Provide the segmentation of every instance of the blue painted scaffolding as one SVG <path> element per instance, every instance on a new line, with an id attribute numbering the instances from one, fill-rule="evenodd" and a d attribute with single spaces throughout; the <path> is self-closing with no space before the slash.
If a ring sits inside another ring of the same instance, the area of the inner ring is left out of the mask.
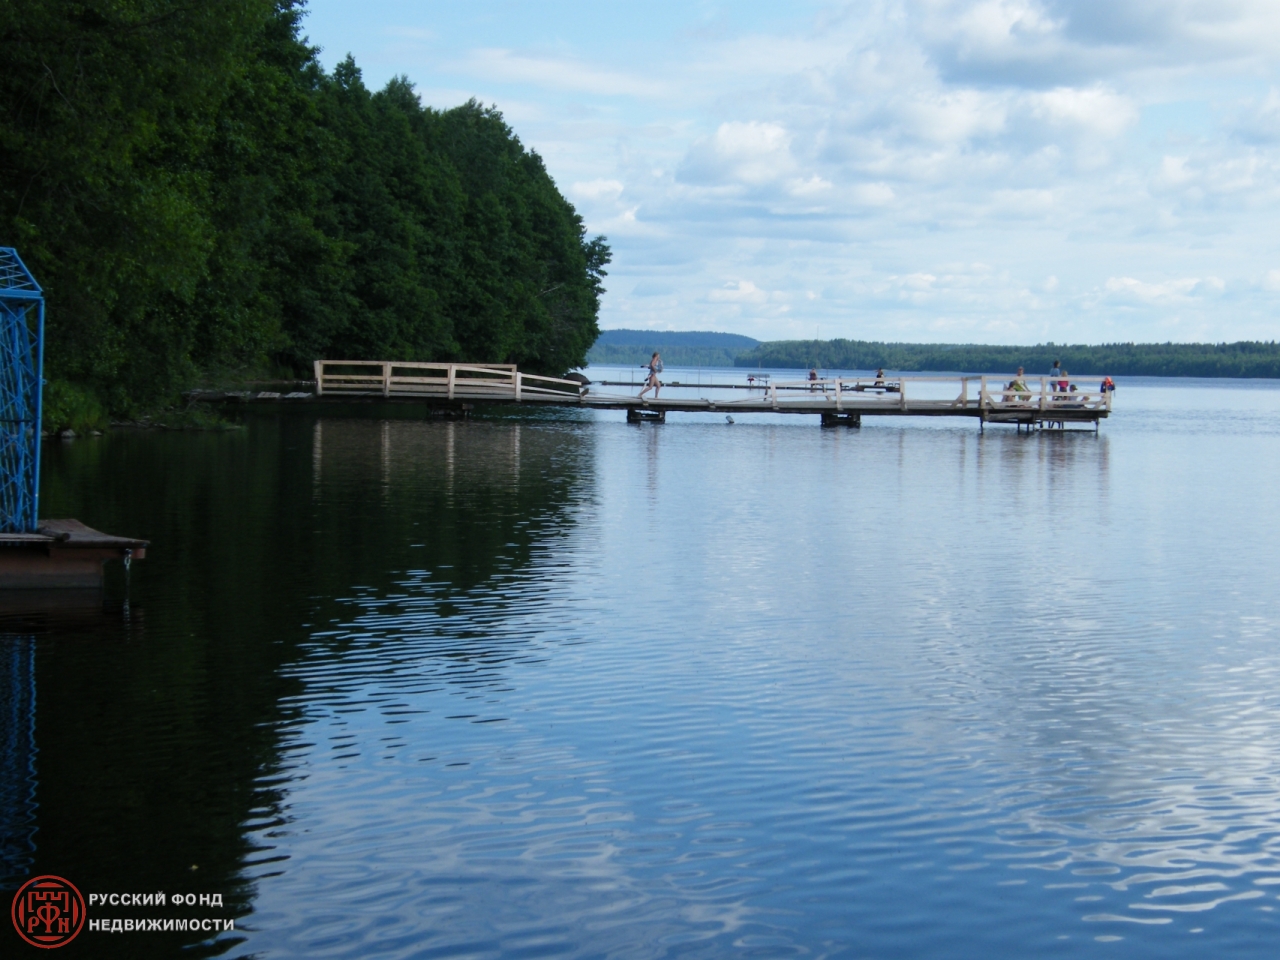
<path id="1" fill-rule="evenodd" d="M 0 247 L 0 533 L 36 532 L 38 524 L 38 493 L 40 460 L 42 384 L 44 345 L 44 292 L 13 248 Z"/>

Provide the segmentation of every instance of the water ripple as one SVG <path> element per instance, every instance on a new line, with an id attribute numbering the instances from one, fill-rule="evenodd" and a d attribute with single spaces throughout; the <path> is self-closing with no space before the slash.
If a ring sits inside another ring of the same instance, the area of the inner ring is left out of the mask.
<path id="1" fill-rule="evenodd" d="M 311 633 L 282 673 L 295 684 L 278 764 L 262 776 L 287 794 L 279 815 L 245 823 L 289 858 L 261 883 L 245 951 L 268 957 L 903 955 L 937 957 L 1079 955 L 1120 939 L 1128 956 L 1269 956 L 1280 862 L 1279 568 L 1271 557 L 1233 544 L 1276 542 L 1280 512 L 1265 509 L 1280 447 L 1273 433 L 1249 434 L 1251 471 L 1225 473 L 1214 465 L 1240 461 L 1240 438 L 1119 426 L 1113 436 L 1021 437 L 956 429 L 829 431 L 778 424 L 629 426 L 604 417 L 571 431 L 536 423 L 346 425 L 346 450 L 370 447 L 372 460 L 318 456 L 313 495 L 325 511 L 378 495 L 390 511 L 403 501 L 437 503 L 429 524 L 406 531 L 402 562 L 315 603 Z M 507 524 L 485 557 L 431 549 L 410 554 L 483 500 L 476 531 Z M 516 541 L 503 504 L 551 462 L 576 465 L 548 508 L 529 503 L 509 513 L 530 523 Z"/>

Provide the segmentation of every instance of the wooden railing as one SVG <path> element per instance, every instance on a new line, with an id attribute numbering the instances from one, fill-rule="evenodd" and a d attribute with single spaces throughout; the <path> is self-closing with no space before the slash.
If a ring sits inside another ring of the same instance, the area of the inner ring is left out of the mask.
<path id="1" fill-rule="evenodd" d="M 947 400 L 957 411 L 976 409 L 993 413 L 1027 411 L 1047 413 L 1069 410 L 1111 411 L 1113 392 L 1100 390 L 1102 377 L 1070 377 L 1070 384 L 1097 383 L 1098 388 L 1083 390 L 1059 390 L 1056 381 L 1049 377 L 1027 377 L 980 375 L 946 376 L 833 377 L 814 380 L 774 381 L 760 388 L 776 408 L 788 398 L 797 399 L 817 393 L 834 402 L 838 410 L 849 400 L 874 401 L 909 412 L 912 402 L 934 407 Z M 959 383 L 960 392 L 952 400 L 943 393 L 944 385 Z M 1019 382 L 1022 388 L 1010 389 L 1009 384 Z"/>
<path id="2" fill-rule="evenodd" d="M 566 399 L 566 393 L 576 397 L 581 389 L 577 382 L 519 372 L 513 364 L 461 364 L 389 361 L 345 361 L 321 360 L 314 363 L 317 395 L 381 395 L 385 397 L 416 397 L 452 400 L 457 399 L 482 400 Z"/>
<path id="3" fill-rule="evenodd" d="M 666 384 L 662 387 L 662 399 L 613 394 L 592 387 L 588 390 L 575 381 L 522 373 L 512 364 L 460 364 L 420 362 L 323 360 L 315 362 L 316 392 L 319 396 L 354 396 L 477 402 L 536 402 L 612 408 L 646 405 L 684 409 L 820 412 L 880 413 L 977 416 L 985 420 L 1056 420 L 1100 419 L 1111 412 L 1112 393 L 1099 389 L 1060 392 L 1050 377 L 1020 378 L 1023 388 L 1009 389 L 1014 377 L 986 375 L 851 377 L 774 381 L 756 386 L 739 386 L 747 396 L 721 397 L 716 389 L 725 385 Z M 1101 378 L 1074 377 L 1071 382 L 1097 384 Z"/>

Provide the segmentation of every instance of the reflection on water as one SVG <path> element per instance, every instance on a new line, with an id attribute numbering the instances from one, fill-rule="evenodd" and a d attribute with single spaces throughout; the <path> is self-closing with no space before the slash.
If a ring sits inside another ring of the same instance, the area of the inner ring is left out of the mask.
<path id="1" fill-rule="evenodd" d="M 34 653 L 32 637 L 0 635 L 0 878 L 6 890 L 16 887 L 28 877 L 35 846 L 35 798 L 36 772 Z"/>
<path id="2" fill-rule="evenodd" d="M 52 510 L 153 539 L 155 547 L 133 573 L 131 621 L 122 620 L 118 579 L 92 623 L 33 625 L 39 786 L 34 870 L 77 875 L 92 889 L 218 889 L 234 900 L 238 931 L 205 948 L 237 956 L 785 955 L 1082 956 L 1115 947 L 1127 956 L 1270 956 L 1280 882 L 1279 564 L 1263 549 L 1280 534 L 1271 480 L 1280 452 L 1277 397 L 1203 388 L 1196 407 L 1227 426 L 1176 433 L 1124 384 L 1137 412 L 1093 434 L 1031 435 L 938 423 L 823 430 L 801 418 L 674 417 L 662 427 L 604 414 L 565 420 L 492 414 L 471 423 L 294 415 L 256 420 L 234 436 L 127 436 L 60 449 L 50 463 Z M 120 956 L 172 955 L 182 940 L 110 945 Z"/>

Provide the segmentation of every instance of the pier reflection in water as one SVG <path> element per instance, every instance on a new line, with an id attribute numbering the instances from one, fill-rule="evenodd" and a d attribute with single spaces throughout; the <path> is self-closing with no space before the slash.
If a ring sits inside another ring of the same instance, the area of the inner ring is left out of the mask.
<path id="1" fill-rule="evenodd" d="M 462 591 L 519 569 L 535 546 L 573 518 L 566 510 L 588 480 L 590 442 L 575 424 L 552 425 L 515 447 L 510 429 L 497 423 L 490 445 L 478 435 L 449 461 L 444 455 L 451 424 L 330 422 L 319 446 L 315 421 L 267 418 L 242 431 L 219 434 L 126 434 L 46 447 L 46 505 L 145 532 L 164 544 L 162 562 L 145 574 L 135 565 L 126 608 L 122 569 L 109 569 L 107 594 L 71 615 L 64 601 L 0 614 L 0 627 L 34 636 L 38 768 L 32 872 L 65 874 L 84 891 L 221 892 L 229 903 L 222 916 L 248 916 L 259 879 L 285 869 L 271 835 L 290 819 L 284 780 L 276 775 L 282 732 L 298 721 L 300 684 L 284 668 L 304 652 L 316 626 L 347 612 L 352 595 L 389 592 L 405 571 L 427 572 Z M 190 936 L 153 934 L 96 939 L 94 956 L 172 956 Z M 217 953 L 244 938 L 238 931 L 206 949 Z M 94 917 L 128 917 L 140 911 L 98 909 Z M 387 432 L 392 442 L 390 466 L 380 455 Z M 317 474 L 316 456 L 333 460 Z"/>
<path id="2" fill-rule="evenodd" d="M 53 456 L 56 495 L 88 517 L 94 482 L 119 483 L 142 462 L 170 464 L 171 485 L 139 479 L 109 502 L 158 547 L 134 579 L 132 624 L 37 635 L 39 795 L 36 869 L 80 871 L 99 889 L 208 889 L 235 892 L 245 913 L 223 945 L 232 956 L 734 955 L 1091 956 L 1114 939 L 1125 956 L 1270 956 L 1279 876 L 1280 720 L 1275 709 L 1280 563 L 1229 545 L 1280 536 L 1269 478 L 1280 461 L 1280 405 L 1268 394 L 1218 432 L 1167 433 L 1162 417 L 1118 416 L 1101 435 L 1025 436 L 944 426 L 825 431 L 802 422 L 626 424 L 606 416 L 574 423 L 498 416 L 468 423 L 292 418 L 256 420 L 232 437 L 120 437 Z M 1207 390 L 1199 405 L 1236 411 L 1231 397 Z M 204 551 L 182 535 L 196 517 Z M 1246 453 L 1255 469 L 1222 473 Z"/>

